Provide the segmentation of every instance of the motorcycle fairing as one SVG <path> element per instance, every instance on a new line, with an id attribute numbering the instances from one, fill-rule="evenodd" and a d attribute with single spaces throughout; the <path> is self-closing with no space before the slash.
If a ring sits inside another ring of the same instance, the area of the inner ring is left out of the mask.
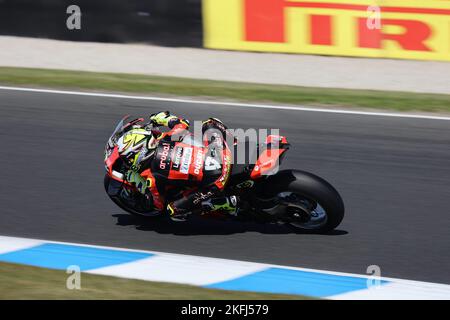
<path id="1" fill-rule="evenodd" d="M 285 153 L 289 148 L 289 144 L 285 136 L 269 135 L 266 139 L 265 149 L 261 151 L 259 156 L 256 162 L 250 175 L 251 179 L 257 179 L 263 176 L 271 175 L 277 173 L 281 162 L 282 158 Z"/>

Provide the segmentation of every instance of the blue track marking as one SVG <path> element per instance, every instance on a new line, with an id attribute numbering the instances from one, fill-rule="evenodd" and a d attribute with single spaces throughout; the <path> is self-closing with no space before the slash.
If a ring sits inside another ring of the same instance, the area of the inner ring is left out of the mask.
<path id="1" fill-rule="evenodd" d="M 126 263 L 154 256 L 153 254 L 147 253 L 135 252 L 97 248 L 73 245 L 69 245 L 52 243 L 48 243 L 33 247 L 4 254 L 0 254 L 0 261 L 28 265 L 53 269 L 61 269 L 65 270 L 68 266 L 75 265 L 79 266 L 81 271 L 89 270 Z"/>
<path id="2" fill-rule="evenodd" d="M 278 268 L 268 268 L 268 269 L 252 274 L 231 280 L 205 286 L 209 288 L 232 290 L 290 294 L 303 295 L 315 297 L 325 297 L 340 294 L 357 290 L 367 289 L 367 278 L 335 275 L 322 273 Z M 384 280 L 379 282 L 382 285 L 390 282 Z"/>

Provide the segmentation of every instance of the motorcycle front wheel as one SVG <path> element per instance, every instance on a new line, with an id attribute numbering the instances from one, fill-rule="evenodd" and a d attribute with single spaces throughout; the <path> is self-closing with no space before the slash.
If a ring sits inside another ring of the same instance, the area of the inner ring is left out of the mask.
<path id="1" fill-rule="evenodd" d="M 105 190 L 110 199 L 119 207 L 123 210 L 127 212 L 136 216 L 145 217 L 156 217 L 161 215 L 160 211 L 156 210 L 152 203 L 143 195 L 137 191 L 132 190 L 128 188 L 124 188 L 122 183 L 116 180 L 112 179 L 109 175 L 105 175 L 104 180 L 104 184 Z"/>

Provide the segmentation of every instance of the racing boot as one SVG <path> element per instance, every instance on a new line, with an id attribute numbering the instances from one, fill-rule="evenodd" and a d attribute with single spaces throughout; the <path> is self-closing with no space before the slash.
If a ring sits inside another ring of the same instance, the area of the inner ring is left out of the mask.
<path id="1" fill-rule="evenodd" d="M 175 206 L 173 202 L 167 205 L 167 211 L 171 220 L 177 222 L 185 222 L 190 214 L 191 214 L 191 212 L 185 209 L 179 208 Z"/>
<path id="2" fill-rule="evenodd" d="M 216 211 L 221 213 L 230 215 L 237 216 L 238 212 L 238 200 L 237 196 L 233 195 L 232 196 L 228 196 L 213 198 L 206 200 L 201 203 L 203 210 L 208 212 L 212 211 Z"/>

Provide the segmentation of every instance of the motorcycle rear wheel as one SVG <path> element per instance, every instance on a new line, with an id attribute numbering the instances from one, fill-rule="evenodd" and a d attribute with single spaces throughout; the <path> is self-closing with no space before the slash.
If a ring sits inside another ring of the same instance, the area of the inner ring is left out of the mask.
<path id="1" fill-rule="evenodd" d="M 289 214 L 295 215 L 299 215 L 298 221 L 288 221 L 287 224 L 295 229 L 310 233 L 325 233 L 333 230 L 343 221 L 345 209 L 342 198 L 333 186 L 322 178 L 307 172 L 296 170 L 285 170 L 268 179 L 271 189 L 276 193 L 276 197 L 286 206 L 285 212 L 289 217 Z M 308 213 L 311 214 L 309 221 L 303 218 Z M 290 210 L 293 212 L 286 212 Z"/>

